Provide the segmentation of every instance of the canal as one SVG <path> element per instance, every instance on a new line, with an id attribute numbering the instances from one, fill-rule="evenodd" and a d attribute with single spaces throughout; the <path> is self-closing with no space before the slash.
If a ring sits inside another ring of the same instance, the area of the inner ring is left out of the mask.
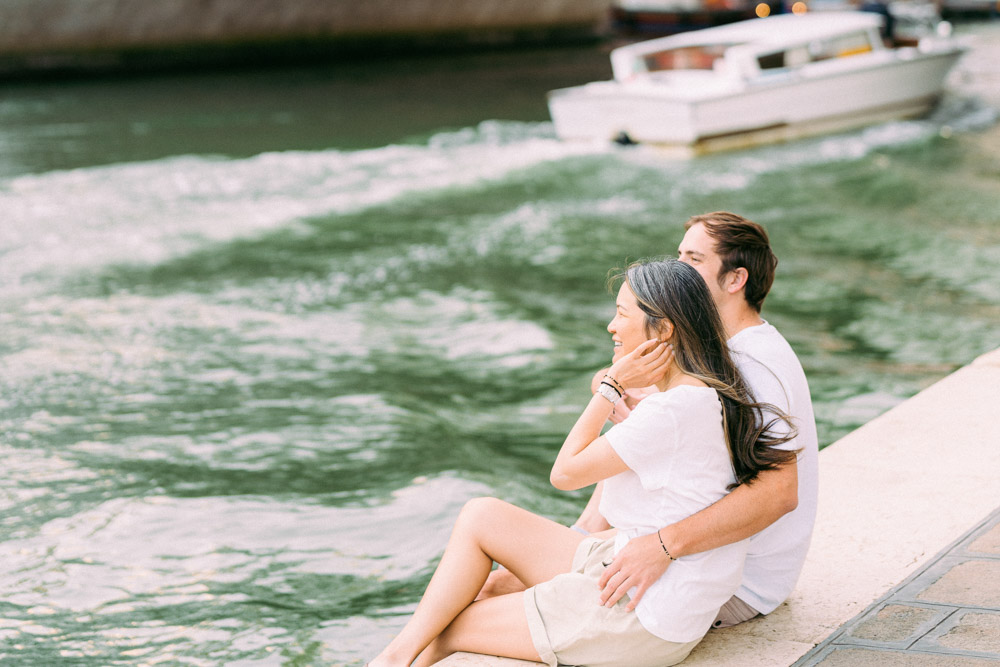
<path id="1" fill-rule="evenodd" d="M 3 455 L 0 596 L 0 656 L 16 664 L 358 665 L 392 635 L 420 595 L 460 506 L 470 497 L 490 493 L 567 522 L 579 512 L 582 496 L 552 490 L 547 481 L 551 459 L 588 396 L 588 379 L 610 358 L 608 270 L 632 259 L 675 252 L 689 214 L 733 209 L 767 226 L 781 263 L 764 314 L 793 344 L 809 377 L 823 447 L 1000 343 L 1000 131 L 975 75 L 956 76 L 940 108 L 927 119 L 897 122 L 795 143 L 681 161 L 648 148 L 562 144 L 554 138 L 543 100 L 548 89 L 609 76 L 606 52 L 578 47 L 234 72 L 212 72 L 7 85 L 0 101 L 0 451 Z M 995 24 L 970 24 L 960 32 L 996 35 Z"/>

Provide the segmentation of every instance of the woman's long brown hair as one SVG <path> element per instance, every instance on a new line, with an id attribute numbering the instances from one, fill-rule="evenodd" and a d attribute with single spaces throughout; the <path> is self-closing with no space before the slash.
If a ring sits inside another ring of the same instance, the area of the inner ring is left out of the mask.
<path id="1" fill-rule="evenodd" d="M 757 402 L 731 357 L 723 324 L 713 299 L 701 275 L 691 266 L 674 259 L 634 263 L 616 277 L 628 283 L 646 317 L 646 330 L 651 336 L 658 331 L 663 320 L 669 321 L 673 326 L 672 342 L 675 361 L 682 372 L 697 378 L 718 392 L 723 408 L 723 425 L 737 480 L 737 485 L 752 482 L 760 472 L 776 468 L 795 459 L 797 451 L 774 448 L 793 439 L 797 431 L 790 417 L 774 405 Z"/>

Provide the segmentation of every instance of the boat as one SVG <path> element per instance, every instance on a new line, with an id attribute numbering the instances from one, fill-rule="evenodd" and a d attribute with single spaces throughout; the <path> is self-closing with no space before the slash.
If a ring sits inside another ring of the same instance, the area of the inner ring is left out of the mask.
<path id="1" fill-rule="evenodd" d="M 728 24 L 627 45 L 610 51 L 613 79 L 548 92 L 548 105 L 558 138 L 566 140 L 613 141 L 682 147 L 697 152 L 749 146 L 852 128 L 875 122 L 921 115 L 933 108 L 943 92 L 946 76 L 965 51 L 945 30 L 922 39 L 916 46 L 887 47 L 880 36 L 883 17 L 870 12 L 847 11 L 776 15 Z"/>

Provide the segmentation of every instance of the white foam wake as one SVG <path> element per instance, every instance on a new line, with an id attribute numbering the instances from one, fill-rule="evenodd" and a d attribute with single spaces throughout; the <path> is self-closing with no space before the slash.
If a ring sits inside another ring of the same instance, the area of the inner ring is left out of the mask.
<path id="1" fill-rule="evenodd" d="M 123 261 L 154 263 L 204 243 L 248 236 L 318 215 L 357 211 L 417 192 L 472 187 L 542 163 L 605 150 L 591 145 L 567 144 L 555 140 L 548 125 L 490 121 L 473 128 L 436 135 L 424 145 L 392 145 L 370 150 L 268 153 L 240 160 L 192 156 L 16 177 L 0 183 L 0 206 L 5 218 L 0 230 L 0 285 L 10 289 L 29 281 L 32 275 L 58 273 Z"/>

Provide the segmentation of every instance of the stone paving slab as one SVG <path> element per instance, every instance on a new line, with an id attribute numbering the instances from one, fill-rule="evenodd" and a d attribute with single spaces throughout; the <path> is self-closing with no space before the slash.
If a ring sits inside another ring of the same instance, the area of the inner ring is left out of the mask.
<path id="1" fill-rule="evenodd" d="M 980 524 L 925 564 L 912 575 L 796 662 L 796 667 L 822 667 L 876 665 L 913 665 L 935 667 L 1000 664 L 1000 507 Z"/>
<path id="2" fill-rule="evenodd" d="M 820 667 L 996 667 L 997 661 L 985 658 L 924 654 L 907 651 L 889 651 L 881 649 L 872 649 L 834 646 L 825 651 L 818 662 L 808 663 Z"/>
<path id="3" fill-rule="evenodd" d="M 989 657 L 1000 658 L 1000 612 L 986 612 L 964 609 L 955 612 L 942 624 L 913 644 L 914 650 L 943 651 L 952 651 Z"/>
<path id="4" fill-rule="evenodd" d="M 845 631 L 839 642 L 878 647 L 903 649 L 907 648 L 955 612 L 952 608 L 943 609 L 937 606 L 908 604 L 887 603 L 876 607 L 862 618 L 858 624 Z"/>
<path id="5" fill-rule="evenodd" d="M 918 578 L 897 594 L 898 599 L 909 599 L 913 598 L 926 602 L 934 602 L 969 607 L 996 608 L 1000 605 L 1000 559 L 973 559 L 957 556 L 946 556 L 930 568 L 924 577 Z M 929 579 L 934 581 L 928 584 Z"/>
<path id="6" fill-rule="evenodd" d="M 969 552 L 1000 556 L 1000 522 L 990 529 L 986 530 L 982 535 L 976 536 L 966 549 Z"/>

